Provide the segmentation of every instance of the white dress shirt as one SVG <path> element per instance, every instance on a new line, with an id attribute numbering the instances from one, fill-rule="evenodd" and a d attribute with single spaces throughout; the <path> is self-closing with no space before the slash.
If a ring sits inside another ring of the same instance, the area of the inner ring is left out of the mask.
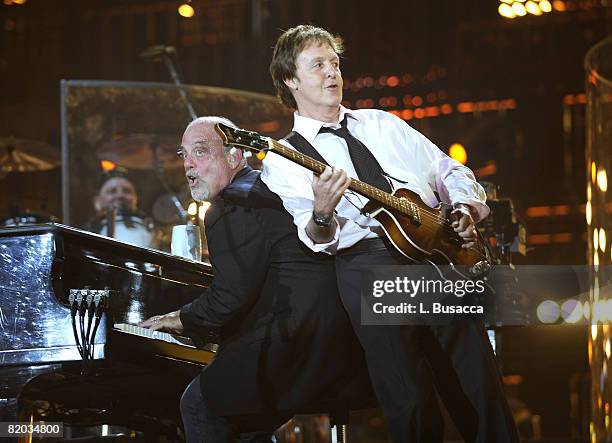
<path id="1" fill-rule="evenodd" d="M 338 124 L 330 124 L 294 114 L 294 130 L 310 142 L 329 164 L 345 170 L 350 177 L 358 178 L 350 157 L 346 141 L 342 138 L 330 133 L 318 133 L 322 126 L 338 127 L 346 114 L 348 131 L 369 149 L 389 176 L 392 189 L 407 188 L 417 193 L 428 206 L 435 207 L 439 203 L 434 193 L 438 193 L 443 202 L 453 204 L 465 203 L 473 207 L 478 213 L 478 221 L 487 216 L 489 210 L 485 203 L 486 197 L 484 190 L 476 181 L 471 170 L 446 155 L 424 136 L 395 115 L 375 109 L 350 110 L 341 106 Z M 315 252 L 335 253 L 339 250 L 352 246 L 364 238 L 372 238 L 382 235 L 380 224 L 374 219 L 361 214 L 360 209 L 367 203 L 368 199 L 347 189 L 336 209 L 336 218 L 338 225 L 333 239 L 327 243 L 314 243 L 306 233 L 306 227 L 312 216 L 314 196 L 312 189 L 313 173 L 306 169 L 272 152 L 265 157 L 262 179 L 270 189 L 281 197 L 284 206 L 293 217 L 300 239 Z M 284 145 L 291 146 L 283 140 Z"/>

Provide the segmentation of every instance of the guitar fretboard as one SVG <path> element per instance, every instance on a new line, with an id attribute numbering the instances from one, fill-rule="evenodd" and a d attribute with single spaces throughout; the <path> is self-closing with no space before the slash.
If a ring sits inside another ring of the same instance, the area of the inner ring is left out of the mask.
<path id="1" fill-rule="evenodd" d="M 399 198 L 395 196 L 357 179 L 351 178 L 350 189 L 367 197 L 375 200 L 389 207 L 393 208 L 409 217 L 414 221 L 421 222 L 420 208 L 415 203 L 406 198 Z M 278 154 L 318 174 L 322 173 L 326 167 L 326 165 L 316 160 L 293 149 L 291 149 L 268 137 L 269 150 Z"/>

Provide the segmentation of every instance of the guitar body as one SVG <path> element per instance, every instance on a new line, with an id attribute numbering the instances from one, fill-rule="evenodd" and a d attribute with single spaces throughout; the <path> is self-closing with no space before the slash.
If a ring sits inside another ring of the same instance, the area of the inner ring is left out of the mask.
<path id="1" fill-rule="evenodd" d="M 454 268 L 458 266 L 467 268 L 467 273 L 471 276 L 477 276 L 483 274 L 489 269 L 490 257 L 485 241 L 478 232 L 475 246 L 469 249 L 462 248 L 463 240 L 454 231 L 450 232 L 447 224 L 437 223 L 437 219 L 442 218 L 446 219 L 448 215 L 442 206 L 431 208 L 422 201 L 419 195 L 412 191 L 405 189 L 398 189 L 392 194 L 396 197 L 410 201 L 417 205 L 422 215 L 420 221 L 416 222 L 396 209 L 382 205 L 378 202 L 372 200 L 364 207 L 362 212 L 369 214 L 380 222 L 390 243 L 404 256 L 416 262 L 428 262 L 441 265 L 448 265 Z"/>

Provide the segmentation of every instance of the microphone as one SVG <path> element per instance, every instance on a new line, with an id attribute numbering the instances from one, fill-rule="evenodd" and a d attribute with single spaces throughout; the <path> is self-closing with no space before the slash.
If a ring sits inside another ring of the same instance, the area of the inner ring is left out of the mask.
<path id="1" fill-rule="evenodd" d="M 153 61 L 159 60 L 163 55 L 176 54 L 176 48 L 172 46 L 160 45 L 155 45 L 157 46 L 152 46 L 142 51 L 139 55 L 140 58 L 145 59 L 153 59 Z"/>

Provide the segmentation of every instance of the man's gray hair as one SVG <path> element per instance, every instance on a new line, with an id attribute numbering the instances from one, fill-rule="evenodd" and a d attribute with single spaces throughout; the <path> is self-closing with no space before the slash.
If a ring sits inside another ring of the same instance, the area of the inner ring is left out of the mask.
<path id="1" fill-rule="evenodd" d="M 203 116 L 195 119 L 189 123 L 185 130 L 185 132 L 194 126 L 201 124 L 213 124 L 221 123 L 235 129 L 239 129 L 239 127 L 232 121 L 224 117 L 218 116 Z M 229 146 L 224 145 L 223 149 L 226 154 L 229 154 L 231 150 L 236 148 Z M 246 159 L 243 155 L 241 162 L 242 165 L 247 165 Z"/>

